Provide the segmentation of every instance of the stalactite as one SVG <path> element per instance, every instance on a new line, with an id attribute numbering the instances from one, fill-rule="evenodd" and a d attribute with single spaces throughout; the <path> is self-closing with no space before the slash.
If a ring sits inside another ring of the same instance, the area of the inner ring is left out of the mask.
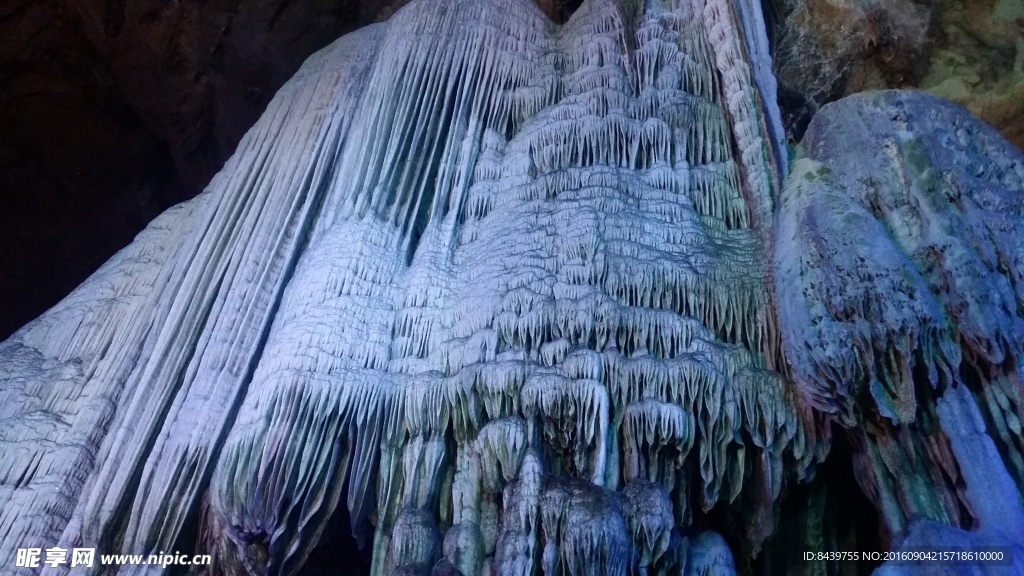
<path id="1" fill-rule="evenodd" d="M 752 130 L 756 109 L 735 103 L 746 85 L 731 13 L 693 0 L 637 12 L 606 0 L 588 1 L 558 30 L 531 4 L 453 1 L 412 3 L 387 23 L 345 38 L 312 58 L 280 94 L 203 198 L 167 214 L 74 296 L 4 346 L 24 369 L 14 401 L 35 397 L 33 377 L 105 389 L 98 397 L 123 404 L 111 421 L 110 408 L 81 419 L 95 469 L 56 472 L 71 491 L 46 521 L 30 521 L 38 456 L 6 458 L 9 492 L 5 541 L 66 544 L 115 540 L 123 549 L 143 553 L 175 546 L 202 501 L 208 502 L 201 530 L 224 564 L 289 575 L 302 565 L 337 506 L 347 506 L 355 524 L 375 523 L 374 562 L 376 573 L 416 572 L 444 557 L 452 569 L 528 572 L 553 562 L 573 573 L 620 573 L 635 564 L 660 571 L 676 560 L 672 507 L 651 510 L 675 500 L 687 510 L 688 483 L 700 482 L 704 510 L 716 504 L 725 485 L 732 501 L 745 476 L 744 428 L 758 451 L 784 453 L 801 425 L 793 395 L 757 389 L 792 386 L 783 378 L 749 377 L 777 364 L 766 291 L 767 264 L 758 248 L 767 221 L 755 219 L 775 183 L 750 154 Z M 570 477 L 560 519 L 541 522 L 537 507 L 557 478 Z M 112 307 L 102 316 L 86 309 L 102 302 Z M 39 371 L 52 358 L 64 367 Z"/>
<path id="2" fill-rule="evenodd" d="M 976 520 L 1003 535 L 1017 525 L 982 500 L 977 472 L 963 469 L 978 446 L 1000 495 L 1024 486 L 1020 425 L 1024 407 L 1019 363 L 1024 347 L 1024 258 L 1020 250 L 1022 165 L 992 159 L 1001 149 L 934 159 L 930 154 L 975 143 L 962 122 L 938 145 L 899 132 L 870 159 L 886 185 L 864 184 L 827 153 L 799 161 L 781 196 L 778 183 L 785 165 L 778 142 L 756 10 L 721 0 L 628 1 L 586 0 L 565 24 L 554 25 L 528 0 L 414 0 L 390 20 L 343 38 L 311 58 L 279 94 L 204 195 L 167 213 L 57 307 L 0 344 L 0 413 L 10 426 L 0 436 L 0 567 L 25 546 L 113 546 L 127 553 L 147 554 L 192 544 L 216 556 L 213 573 L 297 575 L 335 519 L 348 517 L 355 532 L 371 531 L 374 576 L 417 574 L 733 574 L 737 568 L 727 541 L 753 555 L 774 528 L 776 504 L 788 484 L 809 479 L 829 448 L 832 421 L 862 428 L 857 478 L 895 534 L 923 516 L 966 528 Z M 811 138 L 810 149 L 861 145 Z M 972 433 L 979 421 L 995 433 Z"/>

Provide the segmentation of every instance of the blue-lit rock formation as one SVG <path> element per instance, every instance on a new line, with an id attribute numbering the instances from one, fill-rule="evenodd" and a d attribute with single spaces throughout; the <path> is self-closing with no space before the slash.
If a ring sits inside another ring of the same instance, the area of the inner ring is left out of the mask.
<path id="1" fill-rule="evenodd" d="M 888 532 L 915 545 L 940 544 L 1017 546 L 1015 574 L 1024 571 L 1024 510 L 1019 497 L 1024 490 L 1024 448 L 1020 425 L 1024 403 L 1024 156 L 991 128 L 972 118 L 964 109 L 924 94 L 893 91 L 856 95 L 825 107 L 812 121 L 804 141 L 806 158 L 797 160 L 782 197 L 776 221 L 775 276 L 786 353 L 805 399 L 849 429 L 861 448 L 853 463 L 858 483 L 878 510 Z M 927 521 L 978 532 L 976 538 L 953 529 L 940 530 Z"/>
<path id="2" fill-rule="evenodd" d="M 312 57 L 281 91 L 204 194 L 167 212 L 62 302 L 0 345 L 0 573 L 12 573 L 18 547 L 85 546 L 128 553 L 188 550 L 213 555 L 211 574 L 297 575 L 339 514 L 365 532 L 374 575 L 732 574 L 772 536 L 785 489 L 812 479 L 839 426 L 858 439 L 857 478 L 894 539 L 914 532 L 915 521 L 929 519 L 1019 545 L 1021 466 L 1024 159 L 964 112 L 928 98 L 890 94 L 847 100 L 821 112 L 785 185 L 786 160 L 758 2 L 588 0 L 561 26 L 527 0 L 416 0 L 383 23 L 349 34 Z"/>

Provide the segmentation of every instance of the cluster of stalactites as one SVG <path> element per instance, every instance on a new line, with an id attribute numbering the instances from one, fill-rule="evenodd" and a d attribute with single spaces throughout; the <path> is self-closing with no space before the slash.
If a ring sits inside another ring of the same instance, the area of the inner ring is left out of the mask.
<path id="1" fill-rule="evenodd" d="M 726 121 L 726 94 L 712 56 L 715 48 L 698 2 L 650 12 L 628 27 L 614 2 L 586 2 L 563 28 L 546 37 L 533 8 L 494 6 L 462 12 L 419 2 L 394 17 L 385 36 L 396 43 L 381 59 L 367 90 L 369 107 L 337 164 L 325 210 L 334 220 L 319 226 L 286 294 L 259 367 L 214 479 L 213 507 L 238 543 L 268 539 L 271 571 L 289 572 L 302 561 L 344 483 L 354 522 L 375 518 L 374 572 L 412 574 L 437 561 L 466 575 L 489 567 L 501 574 L 621 574 L 641 568 L 658 574 L 685 565 L 686 540 L 679 531 L 699 511 L 736 500 L 746 482 L 762 482 L 768 511 L 788 471 L 798 476 L 828 448 L 816 422 L 777 373 L 778 355 L 761 240 L 749 199 L 750 174 L 731 156 L 736 136 Z M 444 42 L 412 25 L 424 17 L 443 20 L 431 26 L 450 31 Z M 268 495 L 286 508 L 254 513 Z M 381 140 L 383 125 L 409 127 Z M 769 194 L 771 183 L 764 177 L 756 193 Z M 635 34 L 635 48 L 627 49 L 625 31 Z M 752 546 L 767 535 L 752 531 Z M 297 343 L 304 353 L 289 357 Z"/>
<path id="2" fill-rule="evenodd" d="M 1 349 L 0 357 L 19 368 L 7 386 L 26 424 L 0 440 L 1 481 L 3 545 L 92 545 L 102 541 L 136 554 L 173 549 L 201 517 L 201 547 L 215 555 L 219 570 L 296 574 L 341 505 L 357 525 L 374 524 L 374 574 L 408 574 L 447 565 L 469 576 L 490 566 L 499 573 L 602 574 L 730 569 L 729 551 L 719 536 L 683 537 L 696 514 L 737 502 L 742 488 L 757 483 L 759 513 L 770 511 L 785 476 L 799 477 L 827 451 L 828 438 L 779 372 L 780 350 L 772 313 L 764 252 L 773 183 L 770 165 L 752 151 L 765 136 L 732 10 L 723 1 L 684 0 L 638 13 L 609 0 L 589 0 L 559 29 L 526 0 L 423 0 L 315 55 L 277 97 L 205 196 L 166 215 L 81 290 Z M 41 453 L 50 440 L 71 456 L 65 464 Z M 755 548 L 768 532 L 754 530 L 746 539 Z M 69 395 L 44 396 L 45 384 Z"/>

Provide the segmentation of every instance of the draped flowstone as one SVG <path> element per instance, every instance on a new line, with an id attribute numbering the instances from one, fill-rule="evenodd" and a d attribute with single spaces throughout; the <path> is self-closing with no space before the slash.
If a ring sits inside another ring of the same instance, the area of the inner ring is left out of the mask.
<path id="1" fill-rule="evenodd" d="M 856 448 L 853 465 L 856 481 L 879 512 L 883 530 L 907 546 L 1005 546 L 1015 557 L 1011 567 L 987 567 L 996 574 L 1024 573 L 1024 456 L 1021 423 L 1024 405 L 1024 154 L 962 108 L 932 96 L 912 92 L 885 91 L 853 96 L 823 108 L 811 122 L 804 141 L 806 158 L 798 159 L 782 196 L 776 223 L 775 274 L 784 346 L 803 397 L 846 427 Z M 883 574 L 931 574 L 940 567 L 896 565 L 884 567 Z M 970 574 L 979 566 L 962 566 L 947 573 Z"/>
<path id="2" fill-rule="evenodd" d="M 964 511 L 1002 535 L 1020 518 L 982 501 L 981 481 L 1019 508 L 1020 460 L 1022 265 L 1020 179 L 1005 189 L 1017 219 L 994 223 L 989 269 L 1001 270 L 997 309 L 959 315 L 908 241 L 890 240 L 907 222 L 872 216 L 871 206 L 804 158 L 782 192 L 787 167 L 758 3 L 719 0 L 587 1 L 560 27 L 527 0 L 414 0 L 389 20 L 344 37 L 314 55 L 282 89 L 202 196 L 169 210 L 62 302 L 0 345 L 0 573 L 35 573 L 13 567 L 17 548 L 63 546 L 143 554 L 185 550 L 213 555 L 211 573 L 296 575 L 337 515 L 344 514 L 372 552 L 374 574 L 731 574 L 734 551 L 753 556 L 772 532 L 785 487 L 809 479 L 828 453 L 833 423 L 859 430 L 878 424 L 894 431 L 865 435 L 863 481 L 894 536 L 919 517 L 973 529 Z M 908 502 L 906 496 L 938 467 L 947 473 L 928 496 Z M 970 378 L 961 373 L 961 341 L 988 372 Z M 70 568 L 70 572 L 162 572 L 157 566 Z M 980 449 L 984 475 L 958 471 Z M 924 401 L 915 394 L 917 359 L 928 384 Z M 893 457 L 912 460 L 906 479 L 893 470 Z"/>

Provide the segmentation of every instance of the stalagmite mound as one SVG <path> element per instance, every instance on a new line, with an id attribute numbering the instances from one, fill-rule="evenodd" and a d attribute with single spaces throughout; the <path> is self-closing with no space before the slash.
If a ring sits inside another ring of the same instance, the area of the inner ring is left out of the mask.
<path id="1" fill-rule="evenodd" d="M 837 432 L 852 440 L 856 481 L 878 511 L 887 544 L 969 536 L 1021 549 L 1024 304 L 1024 157 L 962 109 L 919 95 L 880 93 L 833 103 L 812 122 L 790 177 L 758 3 L 692 0 L 641 3 L 587 0 L 561 25 L 527 0 L 415 0 L 384 23 L 347 35 L 309 59 L 279 93 L 204 194 L 165 213 L 70 296 L 0 346 L 0 572 L 34 572 L 13 566 L 17 548 L 80 547 L 143 554 L 178 550 L 212 555 L 211 574 L 301 574 L 340 533 L 354 533 L 378 575 L 477 574 L 725 574 L 757 570 L 754 559 L 775 530 L 785 491 L 813 479 Z"/>

